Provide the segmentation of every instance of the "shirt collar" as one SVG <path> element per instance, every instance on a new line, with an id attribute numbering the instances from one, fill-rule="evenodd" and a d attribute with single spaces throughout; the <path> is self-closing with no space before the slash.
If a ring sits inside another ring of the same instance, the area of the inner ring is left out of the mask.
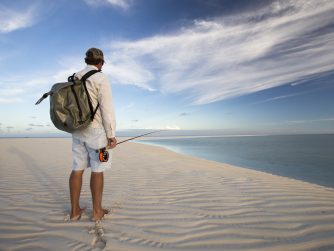
<path id="1" fill-rule="evenodd" d="M 88 70 L 98 70 L 98 68 L 96 66 L 92 65 L 87 65 L 86 68 Z"/>

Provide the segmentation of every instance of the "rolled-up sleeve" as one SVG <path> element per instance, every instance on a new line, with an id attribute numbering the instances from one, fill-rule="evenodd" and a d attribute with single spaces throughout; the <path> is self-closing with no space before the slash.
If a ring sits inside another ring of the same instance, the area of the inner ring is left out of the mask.
<path id="1" fill-rule="evenodd" d="M 103 76 L 103 78 L 101 78 L 100 87 L 98 95 L 98 100 L 102 117 L 102 122 L 108 138 L 116 137 L 115 136 L 116 128 L 116 124 L 115 115 L 112 96 L 112 89 L 106 76 Z"/>

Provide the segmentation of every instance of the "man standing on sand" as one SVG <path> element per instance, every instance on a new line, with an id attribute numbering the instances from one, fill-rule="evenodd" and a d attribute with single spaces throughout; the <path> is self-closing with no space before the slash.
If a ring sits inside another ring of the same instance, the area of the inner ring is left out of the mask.
<path id="1" fill-rule="evenodd" d="M 85 169 L 91 167 L 91 174 L 90 185 L 92 197 L 93 210 L 92 215 L 92 220 L 101 220 L 107 212 L 102 206 L 102 198 L 104 182 L 104 171 L 111 168 L 111 149 L 115 147 L 117 142 L 115 136 L 116 123 L 112 99 L 112 93 L 110 85 L 106 75 L 100 71 L 90 76 L 86 81 L 86 85 L 91 98 L 92 105 L 96 108 L 99 103 L 99 107 L 93 120 L 88 127 L 82 130 L 72 133 L 72 148 L 73 160 L 72 171 L 69 179 L 69 183 L 71 203 L 71 209 L 70 220 L 79 220 L 84 209 L 80 207 L 79 202 L 82 183 L 82 177 Z M 100 49 L 94 48 L 90 48 L 86 53 L 85 61 L 87 65 L 85 69 L 75 74 L 76 77 L 80 79 L 84 74 L 92 70 L 101 70 L 104 63 L 104 58 L 103 53 Z M 99 154 L 96 150 L 107 146 L 110 157 L 107 162 L 101 162 L 99 158 Z"/>

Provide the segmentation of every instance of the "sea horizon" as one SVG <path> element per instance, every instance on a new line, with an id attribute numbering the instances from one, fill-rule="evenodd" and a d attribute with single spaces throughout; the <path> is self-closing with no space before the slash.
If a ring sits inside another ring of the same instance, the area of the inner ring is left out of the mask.
<path id="1" fill-rule="evenodd" d="M 153 145 L 163 147 L 178 153 L 197 157 L 209 160 L 233 165 L 256 170 L 300 180 L 328 187 L 334 187 L 334 157 L 331 155 L 334 150 L 334 134 L 292 134 L 290 135 L 258 135 L 245 137 L 241 136 L 202 137 L 176 138 L 167 138 L 136 140 L 140 143 Z"/>
<path id="2" fill-rule="evenodd" d="M 170 131 L 167 133 L 158 133 L 134 140 L 134 142 L 158 146 L 171 150 L 178 153 L 218 162 L 265 172 L 308 182 L 328 187 L 334 188 L 334 157 L 331 156 L 334 149 L 334 134 L 330 133 L 306 134 L 272 134 L 252 135 L 248 134 L 230 135 L 199 135 L 189 134 L 185 130 L 181 136 L 179 130 L 177 136 Z M 57 134 L 12 135 L 1 135 L 0 138 L 71 138 L 71 134 L 65 134 L 59 133 Z M 117 137 L 124 138 L 137 136 L 146 131 L 140 130 L 129 130 L 118 134 Z"/>
<path id="3" fill-rule="evenodd" d="M 139 129 L 130 129 L 128 130 L 121 130 L 116 132 L 116 137 L 133 137 L 150 132 L 155 132 L 151 134 L 144 137 L 147 138 L 151 138 L 180 137 L 178 138 L 187 137 L 249 137 L 272 136 L 277 136 L 300 135 L 334 135 L 334 132 L 316 132 L 318 133 L 311 132 L 289 133 L 248 133 L 250 132 L 242 133 L 225 133 L 220 130 L 167 130 L 159 131 L 161 130 Z M 72 137 L 70 133 L 61 132 L 57 132 L 51 133 L 0 133 L 0 138 L 70 138 Z"/>

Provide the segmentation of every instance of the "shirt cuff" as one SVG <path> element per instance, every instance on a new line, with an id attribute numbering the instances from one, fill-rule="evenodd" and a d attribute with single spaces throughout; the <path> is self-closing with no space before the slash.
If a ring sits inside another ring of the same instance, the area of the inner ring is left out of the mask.
<path id="1" fill-rule="evenodd" d="M 110 129 L 111 130 L 106 130 L 106 132 L 107 138 L 114 138 L 115 136 L 115 132 L 114 131 Z"/>

